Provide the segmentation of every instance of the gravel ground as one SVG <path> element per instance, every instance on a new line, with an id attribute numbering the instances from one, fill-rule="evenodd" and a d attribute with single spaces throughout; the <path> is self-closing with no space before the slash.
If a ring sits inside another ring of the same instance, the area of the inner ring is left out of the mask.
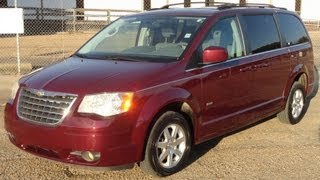
<path id="1" fill-rule="evenodd" d="M 185 169 L 178 173 L 167 178 L 170 179 L 319 179 L 320 175 L 320 112 L 319 108 L 320 104 L 320 98 L 318 94 L 312 101 L 308 111 L 302 122 L 294 126 L 282 124 L 275 118 L 263 121 L 241 131 L 229 135 L 221 139 L 214 140 L 197 146 L 193 149 L 189 164 Z M 7 139 L 3 126 L 3 106 L 0 106 L 0 179 L 153 179 L 153 177 L 145 174 L 136 166 L 132 169 L 119 171 L 98 171 L 85 169 L 42 159 L 26 153 L 13 146 Z M 10 77 L 0 77 L 2 86 L 10 87 Z M 0 97 L 8 97 L 8 89 L 0 90 Z"/>

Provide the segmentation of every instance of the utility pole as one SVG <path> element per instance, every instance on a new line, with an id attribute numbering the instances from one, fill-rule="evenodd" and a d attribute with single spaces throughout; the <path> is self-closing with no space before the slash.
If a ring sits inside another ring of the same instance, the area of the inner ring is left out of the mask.
<path id="1" fill-rule="evenodd" d="M 44 16 L 43 13 L 44 15 L 43 11 L 44 5 L 43 0 L 40 0 L 40 7 L 41 17 L 42 21 L 44 18 Z"/>
<path id="2" fill-rule="evenodd" d="M 205 6 L 209 6 L 214 5 L 215 1 L 216 0 L 205 0 Z"/>
<path id="3" fill-rule="evenodd" d="M 83 20 L 85 19 L 84 16 L 84 11 L 82 10 L 76 10 L 76 12 L 77 18 L 75 19 L 79 20 Z M 84 0 L 76 0 L 76 9 L 84 9 Z"/>
<path id="4" fill-rule="evenodd" d="M 241 5 L 245 5 L 246 4 L 246 0 L 239 0 L 239 4 Z"/>
<path id="5" fill-rule="evenodd" d="M 205 0 L 205 5 L 206 7 L 210 5 L 210 0 Z"/>
<path id="6" fill-rule="evenodd" d="M 301 1 L 303 0 L 295 0 L 295 8 L 296 14 L 297 12 L 300 16 L 301 14 L 301 3 L 302 5 Z"/>
<path id="7" fill-rule="evenodd" d="M 7 6 L 7 0 L 0 0 L 0 8 L 6 8 Z"/>
<path id="8" fill-rule="evenodd" d="M 151 8 L 151 0 L 144 0 L 144 4 L 143 2 L 144 6 L 144 10 L 150 10 Z"/>
<path id="9" fill-rule="evenodd" d="M 191 5 L 191 0 L 184 0 L 184 7 L 190 7 Z"/>

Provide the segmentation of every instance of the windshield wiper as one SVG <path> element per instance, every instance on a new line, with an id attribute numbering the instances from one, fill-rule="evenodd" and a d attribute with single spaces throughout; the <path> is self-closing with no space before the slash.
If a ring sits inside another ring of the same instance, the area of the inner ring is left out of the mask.
<path id="1" fill-rule="evenodd" d="M 123 61 L 132 61 L 134 62 L 141 61 L 141 59 L 137 57 L 132 57 L 117 55 L 107 55 L 105 56 L 101 55 L 89 56 L 85 54 L 76 53 L 76 54 L 72 55 L 74 56 L 81 57 L 79 58 L 94 59 L 108 60 Z"/>
<path id="2" fill-rule="evenodd" d="M 74 53 L 76 54 L 72 55 L 77 57 L 89 59 L 89 57 L 87 55 L 78 53 Z"/>
<path id="3" fill-rule="evenodd" d="M 131 61 L 135 62 L 140 61 L 140 59 L 131 57 L 123 56 L 105 56 L 104 58 L 109 60 L 124 61 Z"/>

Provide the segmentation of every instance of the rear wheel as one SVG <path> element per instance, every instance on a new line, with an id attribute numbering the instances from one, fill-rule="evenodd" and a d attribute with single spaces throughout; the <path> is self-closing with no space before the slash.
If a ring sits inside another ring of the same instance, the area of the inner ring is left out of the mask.
<path id="1" fill-rule="evenodd" d="M 292 86 L 287 101 L 286 106 L 284 111 L 280 112 L 277 116 L 280 120 L 281 122 L 289 124 L 295 124 L 299 123 L 305 114 L 308 107 L 308 102 L 306 101 L 306 97 L 305 88 L 301 83 L 297 82 L 295 82 Z"/>
<path id="2" fill-rule="evenodd" d="M 190 151 L 191 142 L 190 133 L 190 128 L 185 118 L 180 114 L 172 111 L 168 111 L 158 118 L 150 133 L 146 147 L 144 160 L 140 163 L 140 167 L 145 171 L 149 173 L 154 175 L 165 176 L 170 175 L 180 170 L 184 167 L 185 163 L 188 158 Z"/>

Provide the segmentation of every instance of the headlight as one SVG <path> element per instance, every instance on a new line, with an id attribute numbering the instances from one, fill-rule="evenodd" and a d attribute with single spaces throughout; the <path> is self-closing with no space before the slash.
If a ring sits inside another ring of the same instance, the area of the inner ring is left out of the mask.
<path id="1" fill-rule="evenodd" d="M 132 101 L 133 93 L 101 93 L 103 94 L 89 95 L 85 96 L 81 103 L 79 107 L 78 112 L 82 113 L 86 113 L 95 114 L 106 117 L 126 112 L 130 109 Z"/>
<path id="2" fill-rule="evenodd" d="M 11 94 L 10 99 L 14 100 L 16 95 L 19 88 L 19 83 L 17 82 L 15 82 L 12 87 L 11 92 Z"/>

